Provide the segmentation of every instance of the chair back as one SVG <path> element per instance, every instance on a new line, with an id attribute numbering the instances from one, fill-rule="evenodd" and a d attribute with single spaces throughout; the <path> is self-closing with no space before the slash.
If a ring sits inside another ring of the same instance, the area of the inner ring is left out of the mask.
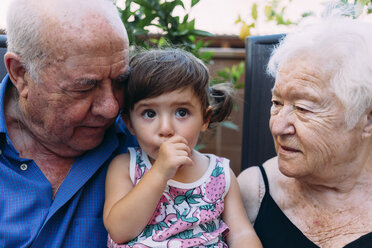
<path id="1" fill-rule="evenodd" d="M 6 39 L 6 35 L 0 35 L 0 82 L 6 74 L 7 72 L 4 62 L 4 54 L 5 54 L 7 50 Z"/>
<path id="2" fill-rule="evenodd" d="M 266 72 L 267 64 L 273 49 L 284 36 L 282 33 L 278 35 L 256 36 L 247 37 L 246 44 L 246 59 L 244 107 L 243 127 L 242 148 L 242 170 L 248 167 L 261 164 L 268 159 L 276 155 L 273 139 L 269 128 L 269 124 L 271 103 L 271 90 L 274 84 L 274 79 L 269 76 Z"/>

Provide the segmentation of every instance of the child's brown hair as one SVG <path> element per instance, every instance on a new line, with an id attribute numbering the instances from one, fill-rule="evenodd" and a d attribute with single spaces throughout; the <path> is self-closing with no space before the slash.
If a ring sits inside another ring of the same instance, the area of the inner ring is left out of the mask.
<path id="1" fill-rule="evenodd" d="M 128 117 L 135 104 L 141 100 L 148 98 L 156 97 L 162 94 L 185 88 L 191 87 L 200 100 L 202 108 L 202 113 L 204 113 L 204 118 L 210 118 L 210 124 L 225 120 L 231 112 L 233 104 L 233 100 L 231 94 L 231 88 L 226 85 L 219 85 L 209 86 L 210 75 L 208 69 L 202 61 L 190 53 L 181 49 L 173 48 L 168 48 L 164 49 L 156 49 L 139 52 L 132 56 L 130 62 L 130 76 L 125 88 L 125 102 L 123 110 L 123 114 Z M 212 108 L 212 112 L 208 114 L 206 111 L 210 105 Z"/>

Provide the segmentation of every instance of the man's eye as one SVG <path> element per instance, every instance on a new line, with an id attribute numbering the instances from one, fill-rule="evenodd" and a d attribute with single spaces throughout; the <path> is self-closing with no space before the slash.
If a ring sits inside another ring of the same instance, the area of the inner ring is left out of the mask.
<path id="1" fill-rule="evenodd" d="M 84 93 L 92 91 L 95 87 L 88 87 L 90 88 L 85 88 L 77 89 L 76 91 L 80 93 Z"/>
<path id="2" fill-rule="evenodd" d="M 72 91 L 79 93 L 85 93 L 90 91 L 96 88 L 99 83 L 99 81 L 97 80 L 96 80 L 85 79 L 81 80 L 77 83 L 75 85 Z"/>
<path id="3" fill-rule="evenodd" d="M 187 116 L 189 113 L 190 112 L 186 109 L 178 109 L 176 112 L 176 116 L 179 117 L 183 118 Z"/>
<path id="4" fill-rule="evenodd" d="M 151 110 L 145 110 L 142 115 L 143 115 L 143 117 L 147 119 L 154 118 L 156 115 L 155 111 Z"/>

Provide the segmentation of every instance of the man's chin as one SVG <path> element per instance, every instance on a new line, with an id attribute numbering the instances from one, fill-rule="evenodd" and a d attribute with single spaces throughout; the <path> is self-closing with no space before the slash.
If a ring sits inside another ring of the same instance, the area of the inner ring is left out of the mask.
<path id="1" fill-rule="evenodd" d="M 67 146 L 70 148 L 70 153 L 75 154 L 74 156 L 78 156 L 81 155 L 86 152 L 95 148 L 100 145 L 102 141 L 104 136 L 102 134 L 102 136 L 91 138 L 93 137 L 75 138 L 74 141 L 76 141 L 71 143 Z"/>

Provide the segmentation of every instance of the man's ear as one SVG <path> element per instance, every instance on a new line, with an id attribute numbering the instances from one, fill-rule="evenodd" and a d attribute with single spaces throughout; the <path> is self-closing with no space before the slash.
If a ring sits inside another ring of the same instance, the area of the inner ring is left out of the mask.
<path id="1" fill-rule="evenodd" d="M 206 110 L 204 115 L 204 119 L 203 117 L 204 122 L 201 128 L 201 132 L 202 132 L 206 131 L 209 126 L 210 121 L 212 114 L 213 111 L 211 106 L 209 106 Z"/>
<path id="2" fill-rule="evenodd" d="M 367 138 L 372 136 L 372 108 L 370 108 L 367 113 L 366 116 L 366 122 L 363 129 L 363 137 Z"/>
<path id="3" fill-rule="evenodd" d="M 22 97 L 26 98 L 28 93 L 28 81 L 26 78 L 26 71 L 23 65 L 22 64 L 20 56 L 16 54 L 11 52 L 7 52 L 4 57 L 4 62 L 8 72 L 10 79 L 19 92 L 20 97 Z"/>
<path id="4" fill-rule="evenodd" d="M 125 115 L 127 114 L 122 114 L 121 118 L 122 118 L 126 126 L 132 135 L 136 135 L 135 133 L 129 117 L 130 116 Z"/>

